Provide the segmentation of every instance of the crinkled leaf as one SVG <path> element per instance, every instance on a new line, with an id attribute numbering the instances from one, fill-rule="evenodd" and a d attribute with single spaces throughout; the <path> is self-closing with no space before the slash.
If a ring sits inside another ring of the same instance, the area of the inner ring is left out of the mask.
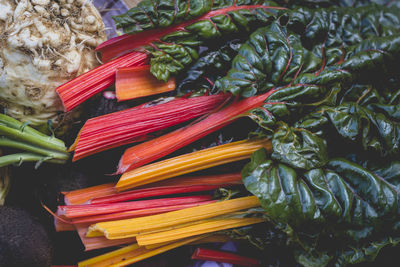
<path id="1" fill-rule="evenodd" d="M 133 33 L 140 32 L 144 30 L 152 29 L 162 27 L 167 27 L 202 15 L 210 11 L 213 6 L 213 1 L 209 0 L 193 0 L 189 1 L 183 0 L 177 0 L 173 1 L 169 0 L 144 0 L 139 2 L 137 6 L 131 9 L 127 13 L 113 17 L 117 28 L 121 28 L 126 33 Z"/>
<path id="2" fill-rule="evenodd" d="M 176 74 L 197 59 L 197 54 L 189 51 L 193 50 L 197 50 L 200 45 L 207 45 L 208 42 L 212 43 L 219 39 L 232 39 L 240 35 L 244 35 L 263 25 L 268 25 L 275 17 L 277 11 L 268 7 L 272 1 L 240 1 L 244 3 L 237 3 L 236 7 L 247 3 L 248 5 L 261 4 L 266 6 L 265 8 L 261 7 L 256 8 L 252 7 L 229 11 L 223 14 L 214 16 L 209 19 L 204 19 L 197 21 L 182 29 L 167 35 L 160 39 L 163 42 L 156 42 L 146 48 L 155 57 L 159 57 L 161 53 L 170 55 L 173 61 L 179 62 L 182 66 L 178 69 L 171 71 L 168 65 L 168 62 L 155 60 L 151 62 L 152 67 L 151 71 L 158 79 L 165 80 L 171 75 Z M 178 65 L 176 62 L 172 64 Z"/>
<path id="3" fill-rule="evenodd" d="M 326 141 L 320 137 L 305 129 L 289 127 L 286 123 L 279 122 L 272 139 L 273 151 L 271 157 L 273 159 L 286 164 L 294 168 L 304 169 L 308 170 L 324 166 L 328 159 Z"/>
<path id="4" fill-rule="evenodd" d="M 390 68 L 399 56 L 399 37 L 392 34 L 398 33 L 399 11 L 380 7 L 374 6 L 351 9 L 342 8 L 320 9 L 310 9 L 302 8 L 287 12 L 276 22 L 268 26 L 258 29 L 240 49 L 232 64 L 232 68 L 225 77 L 217 81 L 216 85 L 220 90 L 227 91 L 247 97 L 277 87 L 290 87 L 297 84 L 325 86 L 344 81 L 352 81 L 363 78 L 371 71 L 390 72 Z"/>
<path id="5" fill-rule="evenodd" d="M 223 76 L 229 69 L 231 65 L 231 61 L 236 54 L 242 43 L 241 39 L 234 39 L 221 46 L 216 50 L 206 52 L 199 56 L 201 57 L 186 71 L 178 76 L 183 78 L 177 82 L 177 94 L 181 95 L 191 92 L 203 91 L 203 93 L 211 90 L 215 80 Z"/>
<path id="6" fill-rule="evenodd" d="M 246 187 L 249 191 L 258 197 L 268 217 L 283 229 L 293 229 L 289 231 L 285 230 L 295 243 L 297 261 L 307 266 L 325 266 L 328 259 L 342 267 L 347 263 L 354 263 L 373 259 L 382 247 L 399 242 L 387 237 L 392 236 L 396 238 L 400 236 L 398 229 L 399 203 L 399 192 L 396 185 L 390 183 L 393 179 L 393 171 L 398 162 L 392 162 L 392 168 L 386 166 L 382 168 L 375 167 L 375 171 L 367 169 L 359 165 L 344 159 L 334 159 L 329 161 L 325 167 L 311 170 L 303 173 L 283 164 L 274 162 L 268 159 L 264 150 L 255 152 L 250 163 L 242 171 L 243 180 Z"/>
<path id="7" fill-rule="evenodd" d="M 327 134 L 333 130 L 345 140 L 355 142 L 360 144 L 364 150 L 377 152 L 383 156 L 390 156 L 399 155 L 400 151 L 400 122 L 394 120 L 390 117 L 386 116 L 382 113 L 378 113 L 352 102 L 347 102 L 334 107 L 322 107 L 304 118 L 297 126 L 305 128 L 314 131 L 322 130 Z M 385 106 L 389 108 L 397 109 L 399 107 Z"/>
<path id="8" fill-rule="evenodd" d="M 275 2 L 263 0 L 221 0 L 217 1 L 203 0 L 182 1 L 162 0 L 144 0 L 125 14 L 114 17 L 117 27 L 123 29 L 125 33 L 137 33 L 145 30 L 154 29 L 159 31 L 163 28 L 168 28 L 164 36 L 144 48 L 153 55 L 151 71 L 158 79 L 166 81 L 172 74 L 176 74 L 197 59 L 199 46 L 214 42 L 218 39 L 230 40 L 239 35 L 244 35 L 263 25 L 267 25 L 277 17 L 278 9 L 270 7 L 276 6 Z"/>

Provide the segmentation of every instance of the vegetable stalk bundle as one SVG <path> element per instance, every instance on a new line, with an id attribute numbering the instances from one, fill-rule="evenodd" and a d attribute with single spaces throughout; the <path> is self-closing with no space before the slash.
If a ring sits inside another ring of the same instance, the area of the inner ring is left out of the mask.
<path id="1" fill-rule="evenodd" d="M 201 116 L 217 109 L 229 98 L 229 94 L 218 94 L 220 95 L 203 96 L 184 99 L 180 98 L 170 99 L 160 103 L 149 103 L 125 110 L 90 119 L 85 124 L 82 128 L 77 138 L 75 148 L 74 146 L 75 153 L 73 159 L 75 161 L 95 153 L 148 138 L 147 135 L 152 133 Z"/>
<path id="2" fill-rule="evenodd" d="M 181 218 L 175 222 L 183 227 L 180 231 L 180 236 L 173 233 L 171 241 L 202 234 L 260 222 L 265 218 L 247 218 L 241 213 L 235 215 L 236 211 L 245 210 L 259 206 L 258 200 L 253 197 L 219 202 L 211 194 L 201 195 L 186 195 L 196 192 L 208 192 L 216 190 L 222 187 L 227 188 L 234 186 L 241 185 L 241 175 L 237 173 L 202 176 L 170 178 L 191 171 L 249 158 L 252 152 L 261 148 L 268 148 L 271 144 L 266 140 L 244 140 L 194 152 L 173 158 L 168 161 L 151 164 L 148 168 L 154 171 L 147 174 L 147 178 L 142 175 L 146 182 L 141 184 L 151 184 L 139 188 L 123 192 L 119 192 L 118 184 L 107 184 L 65 193 L 65 201 L 69 205 L 59 206 L 55 216 L 56 228 L 60 231 L 77 229 L 87 249 L 91 249 L 125 243 L 127 238 L 134 238 L 138 241 L 136 234 L 126 234 L 127 226 L 131 224 L 129 220 L 143 218 L 145 221 L 148 215 L 169 214 L 169 212 L 183 210 L 182 214 L 189 214 L 194 207 L 202 207 L 203 213 L 202 218 L 191 215 L 186 218 Z M 124 230 L 122 235 L 115 236 L 106 234 L 106 239 L 115 240 L 108 242 L 98 234 L 97 228 L 108 222 L 120 229 L 119 222 Z M 166 171 L 171 174 L 154 178 L 152 173 L 161 173 Z M 153 228 L 165 227 L 159 221 L 155 219 Z M 173 198 L 158 198 L 167 195 L 176 195 Z M 87 236 L 82 236 L 84 229 L 88 229 Z M 153 244 L 168 242 L 167 238 Z M 129 187 L 125 186 L 124 191 L 136 185 L 130 185 Z M 196 208 L 194 214 L 202 214 Z M 173 213 L 171 218 L 179 218 Z M 177 169 L 186 170 L 178 173 Z M 218 217 L 224 214 L 228 217 Z M 205 220 L 194 224 L 198 220 Z M 148 236 L 139 238 L 151 238 Z M 175 194 L 186 194 L 181 196 Z"/>
<path id="3" fill-rule="evenodd" d="M 310 9 L 301 7 L 290 10 L 281 10 L 280 16 L 270 15 L 234 52 L 229 71 L 216 79 L 212 86 L 212 93 L 231 93 L 236 99 L 187 126 L 127 149 L 119 162 L 118 173 L 123 174 L 110 195 L 125 197 L 124 190 L 171 178 L 175 175 L 208 168 L 219 164 L 251 157 L 251 161 L 241 171 L 246 190 L 241 193 L 253 195 L 142 217 L 123 220 L 98 222 L 88 227 L 88 236 L 116 239 L 135 238 L 137 243 L 133 248 L 146 258 L 159 248 L 165 249 L 192 242 L 192 235 L 200 236 L 232 227 L 248 226 L 269 220 L 268 230 L 279 234 L 282 243 L 289 244 L 297 262 L 305 266 L 345 265 L 374 259 L 383 247 L 400 243 L 398 223 L 400 132 L 400 78 L 398 73 L 400 58 L 399 9 L 372 6 L 345 8 Z M 164 80 L 177 73 L 194 60 L 192 48 L 204 43 L 202 39 L 212 38 L 222 30 L 233 33 L 230 28 L 246 5 L 214 0 L 217 5 L 237 9 L 226 16 L 208 17 L 219 10 L 210 5 L 209 13 L 205 13 L 208 20 L 195 25 L 185 25 L 187 31 L 174 32 L 154 42 L 147 50 L 152 55 L 150 72 Z M 249 116 L 259 127 L 256 132 L 249 133 L 251 141 L 227 144 L 222 147 L 235 149 L 227 154 L 219 147 L 163 160 L 147 165 L 223 127 L 242 116 Z M 145 15 L 163 11 L 144 1 L 140 7 L 116 19 L 128 31 L 148 33 L 171 29 L 178 20 L 184 23 L 193 19 L 189 9 L 183 4 L 172 10 L 178 11 L 171 17 L 158 16 L 151 24 Z M 133 37 L 123 36 L 107 43 L 100 48 L 109 58 L 129 50 L 125 45 L 118 51 L 118 44 L 126 44 Z M 260 247 L 267 246 L 270 240 L 258 232 L 256 238 Z M 256 21 L 253 15 L 259 11 L 264 14 L 265 9 L 257 7 L 249 15 L 249 23 Z M 215 23 L 202 32 L 199 28 L 211 22 Z M 222 28 L 220 22 L 225 20 L 227 28 Z M 234 150 L 245 143 L 247 147 Z M 133 262 L 141 258 L 135 254 Z M 252 240 L 249 233 L 245 238 Z M 204 4 L 208 1 L 195 1 Z"/>
<path id="4" fill-rule="evenodd" d="M 0 147 L 14 149 L 22 152 L 0 156 L 0 168 L 12 164 L 20 164 L 23 162 L 37 162 L 38 165 L 43 162 L 47 162 L 61 164 L 65 163 L 68 159 L 69 155 L 63 142 L 53 136 L 48 136 L 32 128 L 25 123 L 23 123 L 4 114 L 0 114 Z"/>
<path id="5" fill-rule="evenodd" d="M 107 238 L 112 240 L 120 238 L 125 239 L 134 236 L 138 243 L 85 261 L 79 264 L 83 266 L 91 262 L 96 262 L 99 264 L 105 264 L 123 252 L 124 256 L 122 260 L 119 256 L 117 260 L 123 265 L 141 260 L 164 252 L 170 249 L 209 237 L 210 236 L 205 234 L 222 230 L 259 223 L 265 221 L 265 218 L 259 217 L 246 217 L 247 212 L 226 217 L 218 217 L 218 215 L 225 214 L 229 214 L 233 212 L 259 206 L 258 200 L 254 197 L 245 197 L 236 199 L 213 203 L 152 216 L 137 218 L 126 222 L 122 221 L 117 221 L 106 223 L 99 223 L 89 227 L 88 236 L 97 236 L 104 231 Z M 132 233 L 131 230 L 120 228 L 119 224 L 127 226 L 138 226 L 146 220 L 145 230 L 141 228 L 140 232 Z M 114 234 L 118 229 L 123 230 L 120 234 Z M 125 250 L 127 252 L 135 251 L 134 253 L 125 254 Z"/>
<path id="6" fill-rule="evenodd" d="M 102 53 L 103 60 L 108 62 L 97 68 L 80 76 L 61 86 L 57 90 L 66 110 L 69 111 L 90 97 L 109 86 L 114 82 L 117 69 L 144 65 L 148 57 L 150 58 L 151 71 L 159 80 L 168 81 L 171 74 L 176 74 L 199 57 L 197 50 L 204 42 L 213 38 L 221 38 L 241 31 L 248 32 L 261 24 L 268 24 L 274 17 L 278 10 L 283 9 L 272 5 L 273 1 L 236 1 L 232 3 L 222 3 L 200 0 L 190 2 L 183 2 L 175 7 L 173 3 L 160 4 L 155 9 L 153 1 L 144 0 L 137 8 L 132 9 L 129 14 L 117 18 L 117 27 L 131 30 L 133 34 L 120 36 L 105 42 L 96 49 Z M 165 27 L 160 29 L 152 29 L 142 32 L 143 29 L 148 29 L 157 25 Z M 131 25 L 136 24 L 135 28 L 126 28 L 127 24 Z"/>

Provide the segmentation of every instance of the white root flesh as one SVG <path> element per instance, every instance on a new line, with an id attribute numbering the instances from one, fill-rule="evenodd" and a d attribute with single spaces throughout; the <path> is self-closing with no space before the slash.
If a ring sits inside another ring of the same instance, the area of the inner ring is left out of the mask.
<path id="1" fill-rule="evenodd" d="M 94 51 L 95 47 L 106 40 L 105 29 L 100 15 L 91 2 L 84 0 L 61 0 L 57 1 L 43 0 L 0 0 L 0 105 L 4 107 L 8 114 L 18 119 L 25 121 L 29 120 L 33 124 L 43 124 L 50 120 L 57 120 L 58 116 L 63 113 L 63 108 L 55 91 L 58 86 L 79 75 L 95 67 L 99 64 Z"/>

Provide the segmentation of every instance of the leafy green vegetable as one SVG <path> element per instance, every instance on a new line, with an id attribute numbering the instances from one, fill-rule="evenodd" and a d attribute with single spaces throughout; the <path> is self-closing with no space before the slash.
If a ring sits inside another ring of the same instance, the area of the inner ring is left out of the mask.
<path id="1" fill-rule="evenodd" d="M 318 128 L 325 128 L 325 131 L 332 131 L 332 127 L 343 138 L 352 141 L 360 143 L 364 150 L 376 152 L 383 156 L 390 156 L 399 155 L 400 151 L 400 123 L 393 120 L 381 113 L 376 113 L 355 103 L 350 102 L 334 107 L 322 107 L 304 118 L 304 122 L 298 126 L 305 128 L 312 126 L 318 125 Z M 397 107 L 391 106 L 395 109 Z"/>
<path id="2" fill-rule="evenodd" d="M 301 8 L 283 14 L 278 21 L 255 31 L 246 43 L 242 45 L 227 75 L 216 82 L 216 88 L 246 97 L 268 91 L 272 92 L 264 106 L 252 111 L 250 117 L 261 126 L 261 133 L 272 138 L 273 152 L 268 157 L 264 150 L 254 153 L 252 160 L 241 172 L 247 189 L 258 197 L 269 218 L 280 232 L 285 234 L 287 243 L 293 247 L 296 260 L 304 266 L 340 266 L 373 260 L 383 247 L 400 243 L 399 217 L 400 139 L 399 112 L 400 107 L 398 65 L 400 57 L 400 35 L 397 28 L 400 13 L 398 9 L 389 9 L 373 6 L 346 10 L 342 8 L 319 9 L 315 10 Z"/>
<path id="3" fill-rule="evenodd" d="M 200 57 L 189 69 L 178 76 L 178 79 L 176 91 L 178 95 L 182 95 L 195 92 L 204 93 L 212 90 L 214 81 L 224 76 L 229 69 L 233 58 L 237 53 L 242 43 L 241 39 L 235 39 L 229 41 L 215 50 L 204 52 Z"/>
<path id="4" fill-rule="evenodd" d="M 339 158 L 330 160 L 323 168 L 317 168 L 302 173 L 284 164 L 269 160 L 264 150 L 255 152 L 250 163 L 242 171 L 243 180 L 246 187 L 250 192 L 258 197 L 270 220 L 276 224 L 281 231 L 286 233 L 296 251 L 295 256 L 300 263 L 306 266 L 323 266 L 334 263 L 338 266 L 344 266 L 349 263 L 355 263 L 373 259 L 382 247 L 399 243 L 400 233 L 398 227 L 400 193 L 397 189 L 399 175 L 398 171 L 399 161 L 394 161 L 381 168 L 376 167 L 370 170 L 347 160 Z"/>
<path id="5" fill-rule="evenodd" d="M 260 28 L 250 36 L 249 40 L 240 48 L 238 55 L 232 62 L 232 68 L 225 77 L 216 82 L 216 87 L 223 91 L 227 91 L 247 97 L 275 88 L 283 87 L 287 91 L 294 91 L 296 86 L 303 86 L 302 90 L 314 90 L 307 87 L 324 86 L 340 82 L 350 82 L 365 79 L 366 75 L 378 71 L 374 77 L 381 72 L 383 76 L 392 73 L 399 55 L 399 36 L 392 33 L 398 33 L 397 27 L 400 13 L 397 9 L 387 9 L 368 6 L 349 10 L 344 8 L 319 9 L 315 10 L 302 8 L 283 14 L 278 21 L 266 27 Z M 281 90 L 277 90 L 277 94 L 282 95 Z M 272 95 L 271 99 L 281 99 Z M 319 92 L 316 87 L 314 91 Z"/>
<path id="6" fill-rule="evenodd" d="M 291 167 L 305 169 L 307 170 L 323 166 L 328 159 L 327 148 L 326 141 L 320 137 L 309 131 L 301 128 L 297 128 L 289 127 L 285 122 L 278 122 L 277 128 L 272 138 L 273 152 L 271 156 L 274 159 L 283 163 L 290 165 Z"/>
<path id="7" fill-rule="evenodd" d="M 126 13 L 118 16 L 113 17 L 117 28 L 121 28 L 126 33 L 135 33 L 150 29 L 163 28 L 199 17 L 211 11 L 234 6 L 253 5 L 275 5 L 273 1 L 253 0 L 195 0 L 187 1 L 155 0 L 143 0 L 135 7 L 131 9 Z M 219 20 L 223 18 L 220 16 Z M 240 14 L 235 15 L 240 16 Z"/>
<path id="8" fill-rule="evenodd" d="M 242 172 L 244 183 L 249 192 L 258 197 L 270 222 L 254 228 L 246 227 L 230 232 L 231 237 L 248 240 L 259 247 L 273 242 L 292 245 L 297 262 L 305 266 L 345 265 L 373 260 L 382 248 L 400 243 L 400 195 L 400 78 L 398 72 L 400 65 L 400 10 L 394 2 L 385 0 L 363 1 L 342 0 L 332 1 L 305 0 L 297 1 L 276 1 L 284 7 L 297 7 L 291 10 L 252 8 L 235 9 L 238 6 L 263 4 L 267 1 L 215 1 L 211 4 L 198 5 L 195 15 L 189 14 L 187 5 L 178 1 L 174 7 L 170 1 L 155 1 L 151 14 L 152 24 L 139 15 L 139 9 L 131 14 L 137 25 L 128 30 L 133 32 L 155 27 L 165 27 L 200 17 L 200 19 L 188 24 L 182 29 L 172 32 L 146 48 L 152 55 L 152 71 L 157 78 L 166 80 L 171 74 L 179 73 L 187 66 L 192 65 L 178 87 L 178 94 L 193 92 L 229 92 L 241 97 L 248 97 L 267 92 L 272 92 L 263 106 L 250 111 L 249 115 L 260 127 L 254 135 L 266 136 L 272 139 L 273 151 L 268 157 L 264 150 L 257 151 Z M 197 61 L 199 46 L 222 42 L 228 45 L 207 53 Z M 227 7 L 223 13 L 205 19 L 201 16 Z M 262 234 L 273 231 L 278 238 L 271 240 Z M 364 5 L 373 2 L 388 6 Z M 260 227 L 268 228 L 265 232 L 255 231 Z M 240 37 L 237 43 L 228 41 Z M 305 7 L 330 7 L 324 9 Z M 356 8 L 339 7 L 360 6 Z"/>
<path id="9" fill-rule="evenodd" d="M 125 33 L 136 33 L 148 29 L 165 28 L 174 25 L 175 28 L 170 28 L 160 40 L 145 47 L 148 53 L 152 54 L 151 62 L 151 71 L 158 79 L 167 81 L 171 74 L 176 74 L 190 64 L 199 57 L 198 52 L 199 46 L 210 42 L 214 42 L 218 39 L 232 39 L 236 36 L 245 34 L 250 32 L 262 25 L 267 25 L 276 18 L 277 10 L 270 7 L 277 5 L 271 1 L 249 0 L 241 0 L 237 1 L 229 0 L 211 1 L 207 0 L 177 1 L 160 0 L 158 1 L 143 1 L 135 8 L 131 9 L 128 13 L 115 18 L 117 27 L 122 27 Z"/>
<path id="10" fill-rule="evenodd" d="M 198 0 L 190 1 L 190 7 L 189 5 L 189 1 L 171 1 L 159 0 L 157 1 L 146 0 L 139 2 L 137 6 L 131 9 L 127 13 L 113 17 L 117 28 L 122 28 L 125 33 L 133 33 L 140 32 L 144 30 L 152 29 L 162 27 L 167 27 L 174 24 L 200 16 L 210 11 L 212 7 L 212 0 Z"/>

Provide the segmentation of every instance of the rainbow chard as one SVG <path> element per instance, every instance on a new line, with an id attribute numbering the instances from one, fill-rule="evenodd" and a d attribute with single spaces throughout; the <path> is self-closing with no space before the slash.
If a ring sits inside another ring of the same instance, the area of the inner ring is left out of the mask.
<path id="1" fill-rule="evenodd" d="M 273 91 L 263 106 L 252 111 L 251 117 L 264 129 L 271 130 L 277 121 L 284 120 L 289 123 L 293 123 L 306 113 L 323 104 L 330 106 L 335 105 L 337 98 L 353 84 L 358 83 L 369 84 L 382 83 L 395 77 L 400 55 L 400 36 L 396 27 L 399 22 L 400 13 L 398 9 L 389 9 L 368 6 L 349 10 L 342 8 L 335 8 L 320 10 L 312 10 L 303 8 L 285 13 L 278 21 L 259 29 L 252 34 L 247 42 L 242 45 L 232 64 L 232 68 L 226 76 L 216 81 L 215 90 L 227 91 L 247 97 L 266 92 Z M 375 29 L 375 25 L 380 25 L 380 30 Z"/>
<path id="2" fill-rule="evenodd" d="M 395 73 L 400 55 L 400 35 L 394 25 L 400 16 L 399 10 L 380 8 L 374 6 L 347 10 L 340 8 L 320 10 L 299 9 L 281 17 L 279 22 L 257 30 L 246 44 L 242 46 L 230 72 L 215 84 L 221 89 L 246 96 L 262 93 L 273 89 L 273 93 L 266 99 L 267 104 L 252 112 L 252 117 L 261 127 L 260 133 L 272 138 L 272 155 L 260 150 L 254 153 L 251 161 L 242 171 L 243 181 L 247 189 L 259 199 L 269 219 L 284 242 L 291 244 L 297 261 L 304 266 L 342 266 L 373 260 L 382 248 L 400 243 L 399 220 L 399 165 L 398 156 L 400 152 L 399 89 L 399 76 Z M 382 26 L 378 32 L 373 26 L 375 22 Z"/>
<path id="3" fill-rule="evenodd" d="M 259 29 L 251 35 L 249 40 L 241 46 L 237 57 L 233 60 L 232 68 L 225 77 L 216 82 L 216 87 L 221 90 L 227 91 L 247 97 L 270 90 L 272 88 L 284 88 L 288 91 L 297 92 L 308 90 L 323 94 L 323 91 L 312 87 L 327 87 L 334 84 L 359 80 L 367 74 L 380 69 L 376 74 L 390 74 L 398 56 L 398 35 L 399 13 L 397 9 L 388 9 L 368 6 L 354 9 L 336 8 L 315 10 L 302 8 L 287 12 L 271 25 Z M 279 100 L 283 93 L 278 90 L 276 98 L 272 95 L 270 99 Z M 384 60 L 386 64 L 378 63 Z M 379 65 L 374 68 L 373 64 Z"/>
<path id="4" fill-rule="evenodd" d="M 395 9 L 378 9 L 374 6 L 354 9 L 334 8 L 327 10 L 313 10 L 303 8 L 288 12 L 281 16 L 279 20 L 268 26 L 260 28 L 254 32 L 246 43 L 242 44 L 227 75 L 217 80 L 213 89 L 238 94 L 247 98 L 215 113 L 188 128 L 169 134 L 170 140 L 175 140 L 179 134 L 180 145 L 186 145 L 226 125 L 239 116 L 249 115 L 265 130 L 268 137 L 273 137 L 274 150 L 273 157 L 291 164 L 296 168 L 311 169 L 322 165 L 326 160 L 326 145 L 316 133 L 304 130 L 299 131 L 290 127 L 298 120 L 316 108 L 323 105 L 334 106 L 339 95 L 349 88 L 352 83 L 371 82 L 364 77 L 394 77 L 400 57 L 400 35 L 393 33 L 399 20 L 395 13 Z M 169 145 L 166 149 L 160 149 L 160 144 L 167 144 L 168 135 L 128 149 L 120 161 L 119 172 L 146 164 L 143 156 L 156 144 L 157 151 L 152 156 L 160 152 L 165 156 L 173 151 L 173 147 Z M 356 38 L 357 32 L 349 32 L 346 25 L 353 23 L 352 27 L 361 29 Z M 381 32 L 376 32 L 372 27 L 377 22 L 381 23 Z M 283 119 L 288 126 L 284 129 L 276 122 Z M 282 131 L 286 131 L 294 138 L 288 139 Z M 136 166 L 137 162 L 136 158 L 140 158 L 141 164 Z M 337 34 L 332 36 L 331 31 L 336 29 Z M 291 146 L 299 148 L 295 151 L 291 150 Z"/>
<path id="5" fill-rule="evenodd" d="M 267 25 L 275 18 L 278 10 L 283 10 L 272 1 L 249 0 L 227 1 L 194 0 L 190 1 L 142 1 L 137 7 L 132 9 L 123 15 L 115 17 L 116 26 L 123 29 L 126 34 L 108 41 L 96 48 L 102 53 L 103 59 L 107 60 L 141 47 L 148 53 L 152 55 L 151 61 L 151 71 L 156 78 L 167 81 L 170 76 L 178 73 L 198 58 L 198 47 L 210 41 L 214 42 L 218 39 L 229 38 L 236 35 L 248 33 L 260 26 Z"/>
<path id="6" fill-rule="evenodd" d="M 71 110 L 92 96 L 112 85 L 118 68 L 136 67 L 146 65 L 149 58 L 151 66 L 150 71 L 158 80 L 168 81 L 170 76 L 178 73 L 198 58 L 199 46 L 214 42 L 219 39 L 225 41 L 233 38 L 237 35 L 245 35 L 261 25 L 268 25 L 276 16 L 281 7 L 276 7 L 274 2 L 256 0 L 222 1 L 199 0 L 185 1 L 157 0 L 159 1 L 144 0 L 137 7 L 122 15 L 115 18 L 117 27 L 123 29 L 126 34 L 109 40 L 98 46 L 97 50 L 101 52 L 104 64 L 58 87 L 57 90 L 66 111 Z"/>

